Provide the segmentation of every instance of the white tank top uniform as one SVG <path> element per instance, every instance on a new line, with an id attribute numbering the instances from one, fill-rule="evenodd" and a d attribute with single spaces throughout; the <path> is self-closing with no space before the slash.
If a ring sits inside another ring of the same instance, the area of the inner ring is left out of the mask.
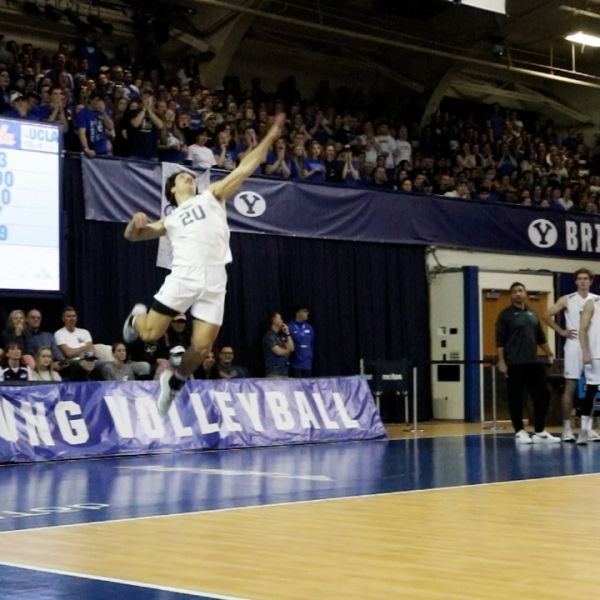
<path id="1" fill-rule="evenodd" d="M 579 379 L 583 370 L 583 362 L 579 336 L 573 338 L 567 338 L 564 345 L 564 377 L 568 379 Z M 586 303 L 590 299 L 598 300 L 599 296 L 595 294 L 588 294 L 585 298 L 576 292 L 567 296 L 567 306 L 564 312 L 565 322 L 565 328 L 568 330 L 575 330 L 579 332 L 582 311 Z"/>
<path id="2" fill-rule="evenodd" d="M 587 383 L 594 385 L 600 384 L 600 297 L 594 295 L 594 310 L 588 330 L 588 339 L 591 356 L 593 360 L 591 365 L 586 365 L 585 372 L 585 378 Z"/>
<path id="3" fill-rule="evenodd" d="M 225 265 L 233 261 L 229 245 L 230 235 L 225 206 L 207 189 L 201 194 L 191 197 L 172 211 L 164 220 L 167 237 L 171 243 L 173 252 L 172 271 L 155 297 L 157 301 L 177 312 L 184 312 L 191 306 L 192 316 L 218 325 L 222 323 L 227 278 Z"/>
<path id="4" fill-rule="evenodd" d="M 199 267 L 224 265 L 232 261 L 232 257 L 229 245 L 230 235 L 225 206 L 209 191 L 205 191 L 200 194 L 190 198 L 173 210 L 164 220 L 167 236 L 172 245 L 173 251 L 172 267 Z"/>

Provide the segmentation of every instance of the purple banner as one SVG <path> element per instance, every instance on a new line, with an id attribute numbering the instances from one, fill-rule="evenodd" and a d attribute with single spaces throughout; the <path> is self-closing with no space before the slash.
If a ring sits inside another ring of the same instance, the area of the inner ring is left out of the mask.
<path id="1" fill-rule="evenodd" d="M 449 246 L 521 254 L 539 254 L 591 259 L 600 254 L 600 219 L 591 215 L 580 215 L 550 210 L 538 210 L 512 205 L 350 188 L 330 185 L 318 185 L 263 178 L 249 178 L 228 205 L 228 217 L 231 229 L 236 232 L 259 233 L 327 239 Z M 142 210 L 155 219 L 160 215 L 160 165 L 144 164 L 106 159 L 82 159 L 86 213 L 86 219 L 127 222 L 135 210 Z M 224 173 L 211 173 L 213 180 L 222 177 Z"/>
<path id="2" fill-rule="evenodd" d="M 154 219 L 159 219 L 162 194 L 161 186 L 162 178 L 160 165 L 148 162 L 98 158 L 90 159 L 82 156 L 82 177 L 83 181 L 86 219 L 90 220 L 123 222 L 128 221 L 135 212 L 145 212 Z"/>
<path id="3" fill-rule="evenodd" d="M 0 386 L 0 462 L 25 462 L 176 450 L 230 448 L 385 438 L 386 434 L 367 384 L 360 376 L 332 379 L 247 379 L 220 381 L 189 381 L 167 416 L 161 416 L 156 408 L 157 382 L 122 382 L 68 383 L 21 387 L 15 386 Z"/>

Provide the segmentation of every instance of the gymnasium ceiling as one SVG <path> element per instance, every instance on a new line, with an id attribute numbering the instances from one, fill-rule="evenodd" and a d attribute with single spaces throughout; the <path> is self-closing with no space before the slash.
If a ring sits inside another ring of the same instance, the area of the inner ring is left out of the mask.
<path id="1" fill-rule="evenodd" d="M 132 35 L 139 37 L 133 25 L 134 15 L 158 26 L 163 37 L 170 37 L 169 49 L 178 55 L 193 48 L 207 60 L 218 53 L 219 32 L 244 15 L 249 23 L 238 43 L 264 44 L 266 50 L 279 48 L 296 52 L 306 52 L 329 61 L 338 56 L 381 71 L 405 87 L 408 93 L 430 94 L 440 79 L 450 71 L 455 71 L 466 85 L 455 85 L 455 94 L 481 95 L 480 85 L 487 85 L 490 97 L 499 89 L 510 87 L 514 91 L 523 86 L 535 95 L 548 87 L 579 85 L 583 89 L 600 89 L 600 49 L 572 45 L 563 39 L 566 34 L 581 29 L 600 34 L 600 0 L 507 0 L 507 16 L 473 8 L 445 0 L 38 0 L 33 2 L 43 9 L 46 4 L 73 7 L 83 15 L 94 14 L 113 24 L 115 37 L 131 42 Z M 24 17 L 23 0 L 7 0 L 0 7 L 0 18 L 6 31 L 12 29 L 60 32 L 75 37 L 73 26 L 64 19 L 54 24 L 44 17 Z"/>

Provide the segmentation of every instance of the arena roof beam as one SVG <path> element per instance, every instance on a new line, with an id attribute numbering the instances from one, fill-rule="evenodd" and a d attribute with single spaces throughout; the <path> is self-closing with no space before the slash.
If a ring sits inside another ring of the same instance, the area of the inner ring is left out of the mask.
<path id="1" fill-rule="evenodd" d="M 536 105 L 548 108 L 573 120 L 583 124 L 592 122 L 590 116 L 560 102 L 522 84 L 514 83 L 515 90 L 506 89 L 489 81 L 476 80 L 461 72 L 450 84 L 446 95 L 452 95 L 456 97 L 484 97 L 495 98 L 522 104 L 521 106 Z"/>
<path id="2" fill-rule="evenodd" d="M 376 71 L 388 79 L 404 87 L 412 90 L 419 94 L 423 93 L 425 89 L 425 86 L 414 80 L 406 77 L 394 70 L 382 65 L 376 61 L 366 58 L 359 54 L 345 48 L 345 53 L 349 56 L 351 56 L 356 63 L 372 71 Z"/>
<path id="3" fill-rule="evenodd" d="M 458 48 L 454 49 L 442 49 L 431 46 L 419 45 L 414 42 L 404 41 L 391 36 L 394 32 L 390 31 L 390 37 L 386 38 L 379 35 L 368 34 L 357 30 L 349 30 L 317 23 L 236 4 L 225 0 L 195 0 L 196 3 L 235 11 L 248 15 L 276 21 L 297 27 L 303 27 L 319 31 L 323 34 L 350 38 L 354 44 L 358 41 L 373 43 L 427 54 L 450 60 L 473 64 L 499 71 L 514 73 L 530 77 L 536 77 L 600 90 L 600 78 L 572 71 L 565 72 L 565 76 L 553 73 L 550 65 L 539 65 L 539 69 L 548 69 L 548 71 L 522 67 L 502 62 L 496 62 L 460 53 Z M 581 76 L 596 80 L 599 82 L 582 80 Z"/>

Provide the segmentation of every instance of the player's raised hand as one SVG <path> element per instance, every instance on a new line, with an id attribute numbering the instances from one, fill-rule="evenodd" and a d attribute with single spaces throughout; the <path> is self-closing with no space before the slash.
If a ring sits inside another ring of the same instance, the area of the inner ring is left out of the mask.
<path id="1" fill-rule="evenodd" d="M 132 228 L 134 232 L 138 232 L 146 228 L 149 222 L 148 217 L 145 213 L 141 212 L 136 212 L 133 216 L 131 220 Z"/>
<path id="2" fill-rule="evenodd" d="M 285 113 L 278 113 L 275 117 L 272 125 L 267 135 L 273 140 L 281 137 L 286 117 Z"/>

